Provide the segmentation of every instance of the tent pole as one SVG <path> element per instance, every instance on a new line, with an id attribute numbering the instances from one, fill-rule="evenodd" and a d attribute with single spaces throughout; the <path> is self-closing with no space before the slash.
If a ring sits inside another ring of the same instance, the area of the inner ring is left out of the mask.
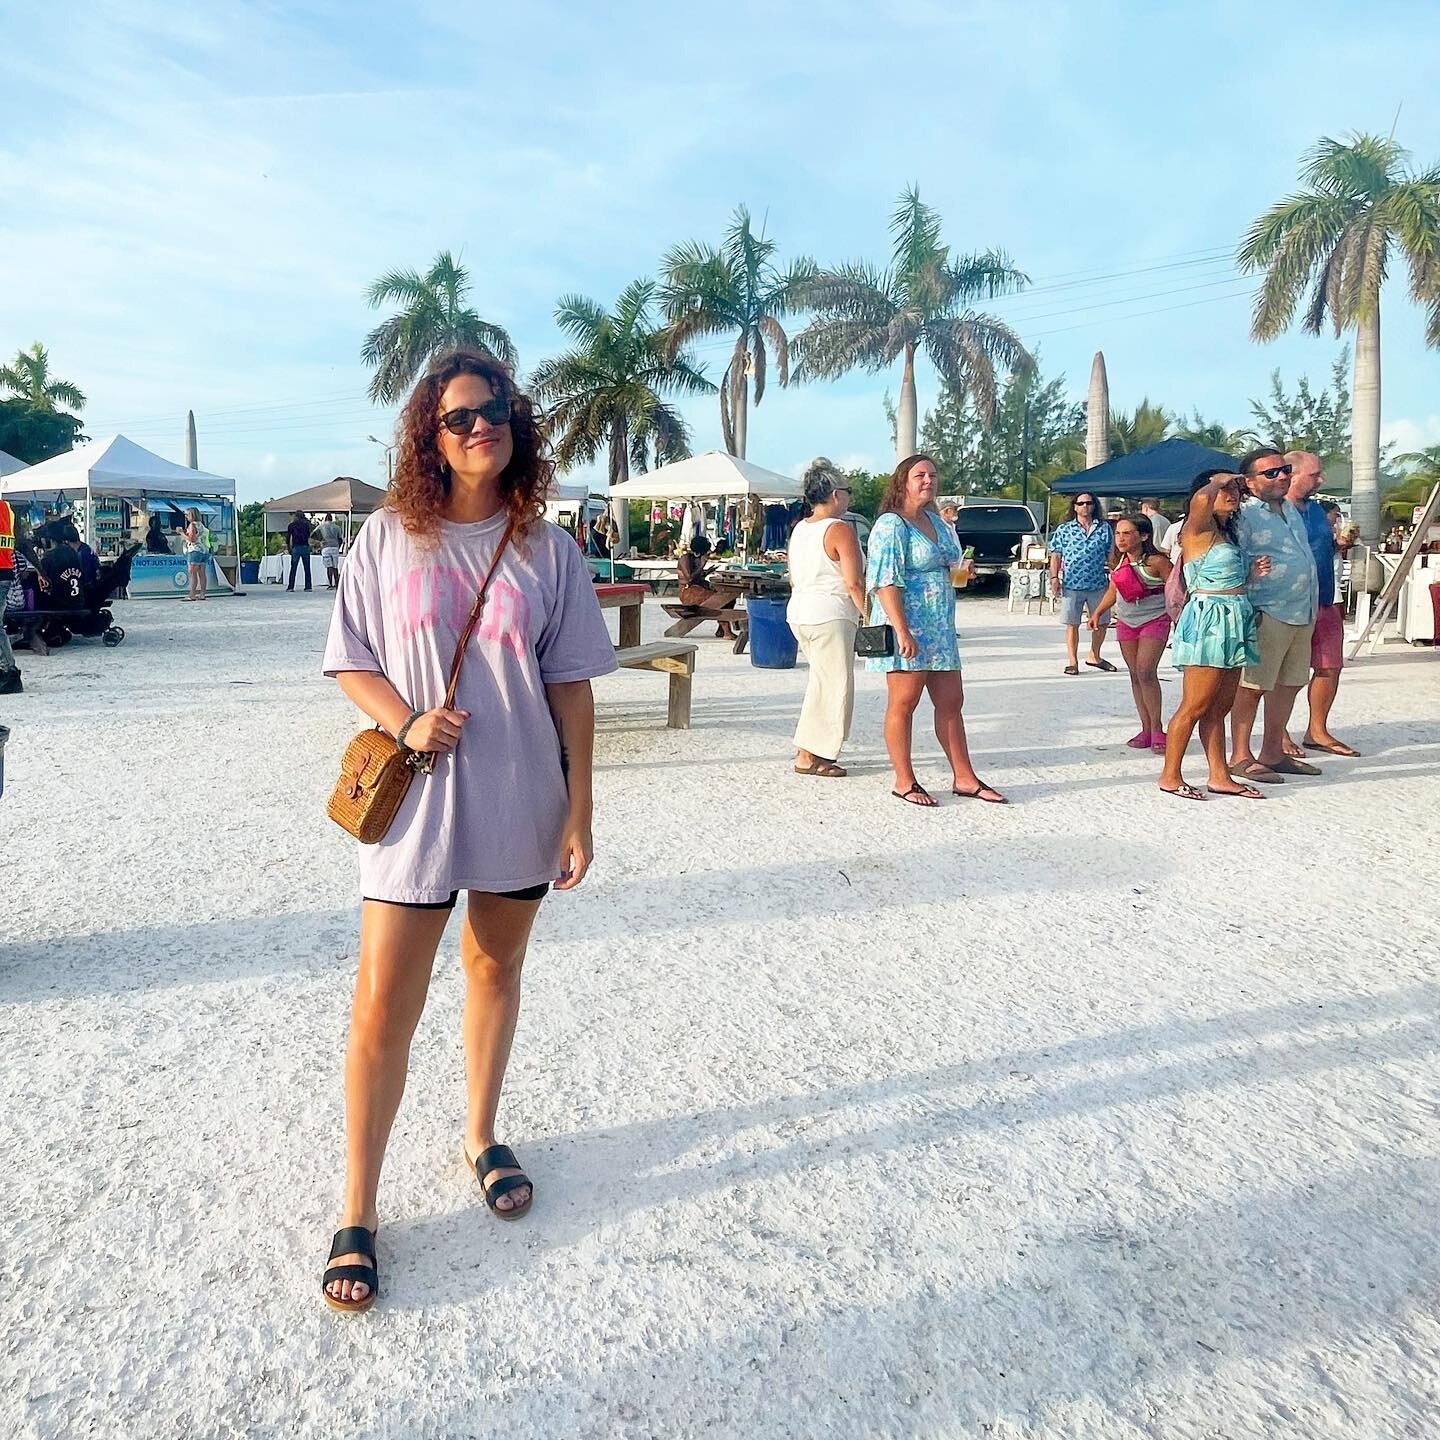
<path id="1" fill-rule="evenodd" d="M 232 594 L 237 596 L 243 593 L 240 589 L 242 552 L 241 545 L 240 511 L 237 494 L 232 503 L 232 514 L 234 527 L 235 547 L 235 562 L 234 581 L 232 587 Z"/>

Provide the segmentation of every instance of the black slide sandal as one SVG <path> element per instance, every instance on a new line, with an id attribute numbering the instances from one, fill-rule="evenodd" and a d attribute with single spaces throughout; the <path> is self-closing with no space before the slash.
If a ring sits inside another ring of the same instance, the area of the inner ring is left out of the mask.
<path id="1" fill-rule="evenodd" d="M 356 1253 L 368 1256 L 370 1264 L 329 1265 L 322 1277 L 322 1294 L 326 1303 L 335 1310 L 347 1313 L 359 1313 L 370 1309 L 378 1295 L 378 1270 L 376 1266 L 375 1232 L 361 1226 L 348 1226 L 335 1232 L 329 1257 L 332 1262 L 339 1255 Z M 346 1280 L 364 1283 L 369 1287 L 369 1293 L 360 1300 L 343 1300 L 332 1295 L 327 1288 L 331 1283 Z"/>
<path id="2" fill-rule="evenodd" d="M 508 1146 L 496 1144 L 483 1151 L 474 1161 L 470 1163 L 481 1186 L 487 1206 L 498 1218 L 505 1220 L 516 1219 L 525 1214 L 533 1203 L 534 1193 L 533 1183 L 521 1168 L 513 1152 Z M 499 1198 L 522 1187 L 529 1187 L 530 1193 L 523 1203 L 509 1208 L 501 1209 L 495 1204 Z M 486 1185 L 483 1177 L 497 1169 L 521 1170 L 520 1174 L 501 1178 Z"/>

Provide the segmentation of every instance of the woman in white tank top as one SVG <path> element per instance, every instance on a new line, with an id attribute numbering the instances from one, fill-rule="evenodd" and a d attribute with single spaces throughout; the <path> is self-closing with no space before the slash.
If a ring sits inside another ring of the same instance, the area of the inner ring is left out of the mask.
<path id="1" fill-rule="evenodd" d="M 827 458 L 813 460 L 804 477 L 804 495 L 809 513 L 792 531 L 789 543 L 789 566 L 792 591 L 786 616 L 809 666 L 808 684 L 795 737 L 795 773 L 832 779 L 848 773 L 836 762 L 851 726 L 854 692 L 854 638 L 864 606 L 863 559 L 854 529 L 841 518 L 848 508 L 849 492 L 845 477 Z"/>

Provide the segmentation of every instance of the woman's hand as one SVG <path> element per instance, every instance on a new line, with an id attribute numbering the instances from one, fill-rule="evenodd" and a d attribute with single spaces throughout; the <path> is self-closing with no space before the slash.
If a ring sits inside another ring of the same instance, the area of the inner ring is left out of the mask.
<path id="1" fill-rule="evenodd" d="M 1252 561 L 1249 573 L 1249 582 L 1253 583 L 1271 574 L 1272 564 L 1270 555 L 1260 555 Z"/>
<path id="2" fill-rule="evenodd" d="M 561 891 L 574 889 L 583 881 L 593 860 L 594 847 L 592 829 L 589 821 L 571 814 L 567 819 L 561 837 L 559 861 L 561 876 L 554 884 L 554 889 Z"/>
<path id="3" fill-rule="evenodd" d="M 899 657 L 906 660 L 913 660 L 918 653 L 918 645 L 911 631 L 905 626 L 896 627 L 896 646 Z"/>
<path id="4" fill-rule="evenodd" d="M 442 753 L 453 749 L 458 742 L 464 723 L 469 717 L 469 711 L 440 707 L 423 713 L 411 724 L 406 736 L 405 744 L 411 750 L 428 753 Z"/>
<path id="5" fill-rule="evenodd" d="M 1092 632 L 1101 627 L 1102 620 L 1107 611 L 1103 609 L 1098 611 L 1090 613 L 1087 621 L 1088 627 Z"/>

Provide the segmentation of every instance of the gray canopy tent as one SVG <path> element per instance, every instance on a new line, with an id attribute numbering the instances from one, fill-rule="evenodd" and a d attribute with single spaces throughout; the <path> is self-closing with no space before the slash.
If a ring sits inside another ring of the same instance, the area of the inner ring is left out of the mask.
<path id="1" fill-rule="evenodd" d="M 337 477 L 332 481 L 268 501 L 264 507 L 264 528 L 262 549 L 268 550 L 268 539 L 271 533 L 284 533 L 292 513 L 346 515 L 345 534 L 347 541 L 353 536 L 353 519 L 359 515 L 362 519 L 382 508 L 387 491 L 352 477 Z"/>

